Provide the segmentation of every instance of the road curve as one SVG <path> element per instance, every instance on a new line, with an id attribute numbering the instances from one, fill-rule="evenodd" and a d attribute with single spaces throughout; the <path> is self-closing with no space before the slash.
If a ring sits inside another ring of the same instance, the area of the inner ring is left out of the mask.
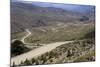
<path id="1" fill-rule="evenodd" d="M 32 33 L 29 31 L 29 29 L 25 29 L 26 32 L 28 33 L 21 40 L 24 44 L 27 44 L 27 43 L 25 43 L 25 39 L 30 36 Z M 14 39 L 10 42 L 13 43 L 15 41 L 19 39 Z M 29 43 L 28 43 L 29 44 Z"/>
<path id="2" fill-rule="evenodd" d="M 26 32 L 29 33 L 20 40 L 25 44 L 26 44 L 25 41 L 26 38 L 31 35 L 31 32 L 27 29 L 26 28 Z"/>
<path id="3" fill-rule="evenodd" d="M 48 44 L 40 47 L 32 50 L 23 54 L 16 56 L 11 58 L 11 66 L 12 66 L 14 61 L 15 65 L 18 65 L 22 62 L 20 61 L 25 61 L 27 57 L 28 61 L 29 60 L 33 58 L 35 58 L 43 54 L 52 50 L 61 45 L 72 42 L 74 41 L 67 41 L 63 42 L 57 42 Z M 26 37 L 25 36 L 25 38 L 26 38 Z"/>

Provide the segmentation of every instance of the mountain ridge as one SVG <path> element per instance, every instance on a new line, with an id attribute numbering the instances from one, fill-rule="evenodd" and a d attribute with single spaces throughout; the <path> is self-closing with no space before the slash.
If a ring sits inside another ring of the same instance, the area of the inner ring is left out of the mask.
<path id="1" fill-rule="evenodd" d="M 90 17 L 91 16 L 88 16 L 90 14 L 94 14 L 93 12 L 89 11 L 89 14 L 85 15 L 86 14 L 82 14 L 77 12 L 73 12 L 59 8 L 49 7 L 40 7 L 29 3 L 17 2 L 11 2 L 11 23 L 12 23 L 11 25 L 12 29 L 13 27 L 12 32 L 17 32 L 17 30 L 20 31 L 24 30 L 26 28 L 30 28 L 34 27 L 45 26 L 50 25 L 55 23 L 53 22 L 63 22 L 68 23 L 68 22 L 72 23 L 79 22 L 81 18 L 83 18 L 84 15 L 85 17 L 91 19 L 91 17 L 93 17 L 92 20 L 94 17 L 94 15 Z M 89 21 L 91 21 L 90 19 Z M 87 20 L 86 22 L 88 22 Z"/>

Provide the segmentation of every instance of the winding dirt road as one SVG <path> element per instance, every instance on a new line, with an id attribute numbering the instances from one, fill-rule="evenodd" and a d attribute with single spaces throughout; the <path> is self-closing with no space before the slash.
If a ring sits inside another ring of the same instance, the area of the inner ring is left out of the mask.
<path id="1" fill-rule="evenodd" d="M 20 61 L 25 61 L 27 57 L 28 61 L 29 60 L 33 58 L 35 58 L 43 54 L 52 50 L 61 45 L 72 42 L 74 41 L 67 41 L 63 42 L 57 42 L 48 44 L 40 47 L 32 50 L 26 53 L 16 56 L 11 58 L 11 66 L 12 66 L 14 61 L 15 65 L 18 65 L 22 62 Z M 25 38 L 26 38 L 26 37 L 25 36 Z"/>
<path id="2" fill-rule="evenodd" d="M 25 39 L 31 35 L 32 33 L 27 29 L 26 28 L 26 32 L 29 33 L 20 40 L 25 44 L 26 44 L 25 41 Z"/>
<path id="3" fill-rule="evenodd" d="M 45 52 L 50 52 L 51 51 L 57 47 L 67 43 L 70 43 L 74 41 L 65 41 L 63 42 L 57 42 L 43 45 L 43 46 L 37 48 L 25 53 L 11 58 L 11 66 L 12 66 L 14 61 L 15 65 L 19 65 L 23 60 L 23 63 L 26 59 L 31 60 L 29 59 L 35 58 L 41 55 L 47 53 Z M 23 37 L 21 41 L 24 43 L 25 43 L 25 39 L 31 35 L 32 34 L 27 28 L 26 31 L 28 34 L 27 35 Z M 72 62 L 78 58 L 76 58 L 73 60 L 68 61 L 68 62 Z M 88 52 L 84 52 L 81 56 L 82 56 Z M 94 48 L 91 48 L 92 51 Z"/>
<path id="4" fill-rule="evenodd" d="M 25 61 L 26 59 L 31 60 L 29 59 L 35 58 L 47 52 L 51 51 L 57 47 L 66 43 L 69 43 L 74 41 L 67 41 L 63 42 L 58 42 L 47 44 L 44 45 L 38 48 L 37 48 L 25 53 L 11 58 L 11 66 L 12 66 L 14 61 L 15 65 L 18 65 L 22 62 L 20 61 Z M 25 43 L 25 39 L 31 35 L 32 34 L 27 28 L 26 31 L 28 34 L 24 36 L 21 40 L 24 44 L 26 44 L 28 43 Z"/>
<path id="5" fill-rule="evenodd" d="M 26 43 L 25 43 L 25 39 L 31 35 L 32 34 L 29 30 L 29 29 L 24 30 L 28 33 L 20 40 L 25 44 L 28 44 Z M 14 39 L 10 42 L 12 43 L 17 40 L 19 39 Z"/>

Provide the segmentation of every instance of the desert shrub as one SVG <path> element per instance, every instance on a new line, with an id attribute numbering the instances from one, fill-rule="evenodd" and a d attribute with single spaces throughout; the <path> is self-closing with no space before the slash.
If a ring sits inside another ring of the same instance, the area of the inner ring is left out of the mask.
<path id="1" fill-rule="evenodd" d="M 93 30 L 88 32 L 88 33 L 85 34 L 84 38 L 92 38 L 90 39 L 94 38 L 95 40 L 95 29 L 93 29 Z"/>
<path id="2" fill-rule="evenodd" d="M 67 52 L 67 57 L 73 56 L 72 55 L 72 53 L 69 49 Z"/>
<path id="3" fill-rule="evenodd" d="M 24 63 L 22 60 L 20 63 L 21 66 L 25 64 Z"/>
<path id="4" fill-rule="evenodd" d="M 33 58 L 32 58 L 31 62 L 32 60 L 32 64 L 33 63 L 37 60 Z"/>
<path id="5" fill-rule="evenodd" d="M 11 55 L 12 57 L 23 53 L 30 50 L 31 49 L 29 49 L 26 47 L 24 45 L 21 41 L 17 40 L 15 41 L 11 44 Z"/>
<path id="6" fill-rule="evenodd" d="M 55 55 L 53 51 L 52 50 L 49 54 L 49 59 L 54 57 Z"/>
<path id="7" fill-rule="evenodd" d="M 53 61 L 51 58 L 50 60 L 51 64 Z"/>
<path id="8" fill-rule="evenodd" d="M 39 65 L 39 61 L 40 60 L 36 59 L 35 64 L 38 65 Z"/>
<path id="9" fill-rule="evenodd" d="M 30 62 L 27 58 L 24 62 L 24 65 L 31 65 L 32 64 L 31 61 Z"/>

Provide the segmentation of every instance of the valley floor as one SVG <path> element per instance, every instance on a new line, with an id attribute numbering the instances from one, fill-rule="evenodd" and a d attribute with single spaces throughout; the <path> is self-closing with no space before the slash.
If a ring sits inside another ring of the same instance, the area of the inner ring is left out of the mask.
<path id="1" fill-rule="evenodd" d="M 22 54 L 12 57 L 11 58 L 11 66 L 16 65 L 35 65 L 48 64 L 52 64 L 67 63 L 78 62 L 82 62 L 95 61 L 95 44 L 94 40 L 95 42 L 94 35 L 94 24 L 69 24 L 63 25 L 65 24 L 60 24 L 60 27 L 59 25 L 55 26 L 40 27 L 31 29 L 32 30 L 27 29 L 24 32 L 15 34 L 12 35 L 12 41 L 17 39 L 21 41 L 24 45 L 26 47 L 32 50 L 30 50 L 30 51 L 22 53 Z"/>

